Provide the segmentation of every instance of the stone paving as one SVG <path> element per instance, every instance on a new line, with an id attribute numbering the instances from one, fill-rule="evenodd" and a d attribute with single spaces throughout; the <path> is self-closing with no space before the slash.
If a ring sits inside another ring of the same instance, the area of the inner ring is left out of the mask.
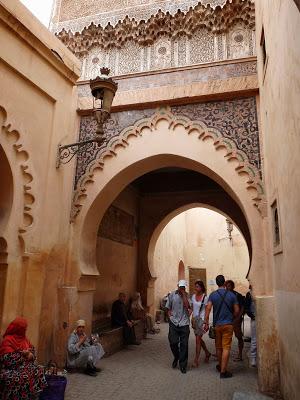
<path id="1" fill-rule="evenodd" d="M 257 391 L 257 373 L 255 368 L 249 368 L 246 355 L 244 362 L 230 362 L 230 369 L 234 375 L 232 379 L 220 380 L 219 375 L 215 370 L 216 360 L 211 360 L 208 365 L 203 362 L 198 369 L 189 368 L 187 374 L 182 374 L 179 369 L 173 370 L 170 365 L 173 359 L 169 348 L 167 336 L 168 324 L 160 324 L 161 332 L 156 335 L 149 335 L 140 346 L 131 346 L 101 361 L 100 366 L 102 370 L 97 377 L 91 377 L 81 374 L 69 374 L 66 396 L 66 400 L 84 399 L 89 400 L 151 400 L 158 399 L 175 400 L 179 399 L 216 400 L 232 400 L 234 392 L 238 391 L 253 392 Z M 190 340 L 190 352 L 189 363 L 192 363 L 194 352 L 194 335 L 191 331 Z M 210 351 L 214 351 L 214 342 L 206 335 L 205 340 L 209 347 Z M 233 355 L 237 350 L 237 340 L 234 338 Z M 245 355 L 249 347 L 249 343 L 245 343 Z"/>

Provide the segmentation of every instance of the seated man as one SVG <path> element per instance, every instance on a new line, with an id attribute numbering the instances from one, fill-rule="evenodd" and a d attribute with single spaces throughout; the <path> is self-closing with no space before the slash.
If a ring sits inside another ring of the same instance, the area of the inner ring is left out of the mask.
<path id="1" fill-rule="evenodd" d="M 142 320 L 144 324 L 144 326 L 145 332 L 149 333 L 154 334 L 159 332 L 159 329 L 155 329 L 154 324 L 153 318 L 151 314 L 147 313 L 142 304 L 141 296 L 139 292 L 136 292 L 133 296 L 131 302 L 130 309 L 130 313 L 133 319 L 136 320 Z"/>
<path id="2" fill-rule="evenodd" d="M 96 376 L 100 369 L 96 368 L 96 364 L 102 357 L 105 353 L 101 344 L 97 343 L 92 343 L 87 337 L 85 333 L 85 320 L 78 320 L 76 323 L 76 328 L 71 334 L 68 341 L 67 352 L 67 367 L 72 369 L 77 368 L 83 368 L 85 373 L 91 376 Z"/>
<path id="3" fill-rule="evenodd" d="M 119 293 L 119 298 L 112 304 L 111 319 L 112 327 L 123 327 L 123 333 L 124 341 L 125 345 L 137 345 L 141 344 L 136 338 L 134 328 L 134 322 L 129 316 L 126 309 L 126 295 L 123 293 Z"/>

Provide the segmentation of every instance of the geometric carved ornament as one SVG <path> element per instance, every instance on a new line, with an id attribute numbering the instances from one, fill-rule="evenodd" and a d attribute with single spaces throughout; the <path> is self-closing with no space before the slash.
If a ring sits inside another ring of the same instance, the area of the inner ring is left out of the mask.
<path id="1" fill-rule="evenodd" d="M 233 159 L 238 161 L 238 164 L 234 167 L 237 175 L 246 174 L 248 179 L 245 182 L 246 188 L 255 190 L 255 194 L 252 198 L 253 203 L 259 210 L 264 201 L 264 191 L 259 169 L 250 163 L 246 153 L 238 148 L 234 141 L 223 136 L 218 129 L 208 127 L 204 122 L 191 119 L 185 116 L 178 116 L 173 113 L 169 107 L 159 109 L 151 116 L 138 121 L 132 126 L 125 128 L 117 137 L 113 137 L 101 151 L 97 156 L 97 159 L 90 164 L 85 173 L 80 179 L 74 193 L 71 215 L 71 221 L 74 221 L 79 212 L 82 207 L 84 200 L 88 195 L 88 187 L 94 180 L 94 173 L 98 174 L 103 168 L 107 157 L 117 157 L 119 149 L 129 147 L 131 137 L 138 138 L 142 136 L 145 129 L 153 131 L 159 121 L 164 120 L 168 122 L 169 129 L 173 130 L 179 125 L 184 127 L 187 135 L 193 134 L 197 134 L 199 141 L 209 146 L 212 142 L 205 139 L 209 138 L 213 139 L 212 143 L 216 150 L 220 148 L 226 148 L 225 159 L 229 161 Z"/>

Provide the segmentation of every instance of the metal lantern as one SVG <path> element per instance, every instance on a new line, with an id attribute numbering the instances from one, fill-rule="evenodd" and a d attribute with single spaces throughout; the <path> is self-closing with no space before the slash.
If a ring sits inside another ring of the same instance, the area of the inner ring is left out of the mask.
<path id="1" fill-rule="evenodd" d="M 66 164 L 76 155 L 83 146 L 93 146 L 94 142 L 101 146 L 104 140 L 104 133 L 103 124 L 109 117 L 112 104 L 115 94 L 117 90 L 118 84 L 112 80 L 112 78 L 108 77 L 110 70 L 104 66 L 100 71 L 102 75 L 90 80 L 90 87 L 93 98 L 93 114 L 97 124 L 95 136 L 93 138 L 66 145 L 58 145 L 57 161 L 56 165 L 58 169 L 61 163 Z"/>

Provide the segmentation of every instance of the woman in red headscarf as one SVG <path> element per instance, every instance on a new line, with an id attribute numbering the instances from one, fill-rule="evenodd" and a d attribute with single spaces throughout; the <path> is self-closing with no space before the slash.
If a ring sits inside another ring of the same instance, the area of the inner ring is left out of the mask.
<path id="1" fill-rule="evenodd" d="M 3 340 L 0 346 L 0 393 L 2 393 L 1 400 L 28 400 L 35 399 L 40 392 L 47 386 L 44 375 L 43 368 L 35 364 L 35 352 L 34 348 L 30 342 L 26 337 L 27 321 L 23 318 L 18 317 L 11 322 L 3 336 Z"/>

